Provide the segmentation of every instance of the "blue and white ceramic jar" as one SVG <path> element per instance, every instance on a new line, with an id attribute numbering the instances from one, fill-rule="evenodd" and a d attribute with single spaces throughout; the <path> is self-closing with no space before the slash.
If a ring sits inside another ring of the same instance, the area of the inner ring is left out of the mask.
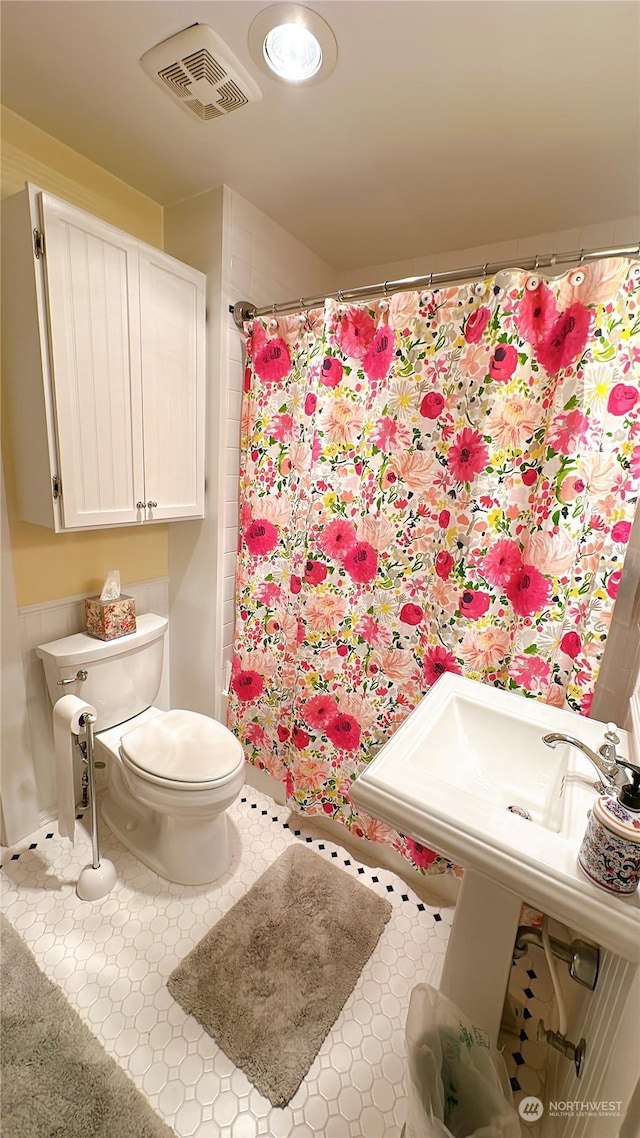
<path id="1" fill-rule="evenodd" d="M 591 812 L 588 825 L 578 857 L 579 864 L 588 877 L 596 884 L 612 893 L 621 894 L 631 894 L 637 889 L 640 879 L 640 811 L 628 807 L 614 792 L 598 798 Z"/>

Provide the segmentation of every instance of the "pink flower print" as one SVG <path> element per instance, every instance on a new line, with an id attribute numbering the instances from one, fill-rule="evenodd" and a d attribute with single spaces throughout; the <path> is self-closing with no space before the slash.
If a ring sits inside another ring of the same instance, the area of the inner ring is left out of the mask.
<path id="1" fill-rule="evenodd" d="M 438 854 L 410 838 L 405 838 L 406 849 L 412 861 L 420 868 L 425 870 L 437 860 Z"/>
<path id="2" fill-rule="evenodd" d="M 556 302 L 554 294 L 543 281 L 534 289 L 526 289 L 519 304 L 517 316 L 517 323 L 520 336 L 533 345 L 537 345 L 552 328 L 558 316 Z"/>
<path id="3" fill-rule="evenodd" d="M 356 531 L 351 523 L 341 519 L 336 519 L 324 528 L 318 539 L 318 546 L 329 558 L 340 559 L 344 553 L 354 546 L 357 541 Z"/>
<path id="4" fill-rule="evenodd" d="M 399 616 L 400 621 L 411 626 L 416 626 L 422 621 L 424 614 L 422 607 L 416 604 L 410 603 L 403 605 L 400 611 Z"/>
<path id="5" fill-rule="evenodd" d="M 294 785 L 292 773 L 289 769 L 287 771 L 285 783 L 285 789 L 287 798 L 293 797 L 294 789 Z"/>
<path id="6" fill-rule="evenodd" d="M 268 431 L 272 438 L 284 443 L 290 440 L 294 437 L 294 426 L 292 414 L 287 413 L 280 413 L 273 416 L 268 425 Z"/>
<path id="7" fill-rule="evenodd" d="M 450 448 L 448 456 L 448 466 L 454 478 L 461 482 L 469 482 L 473 480 L 474 475 L 482 472 L 486 467 L 488 460 L 488 450 L 480 433 L 469 428 L 465 428 L 456 436 L 456 440 Z"/>
<path id="8" fill-rule="evenodd" d="M 499 539 L 490 548 L 480 563 L 484 577 L 493 585 L 504 586 L 522 567 L 522 553 L 517 542 L 507 539 Z"/>
<path id="9" fill-rule="evenodd" d="M 434 420 L 439 417 L 445 405 L 445 400 L 443 395 L 439 392 L 435 391 L 431 391 L 424 396 L 420 406 L 420 413 L 422 417 Z"/>
<path id="10" fill-rule="evenodd" d="M 305 702 L 302 708 L 302 714 L 305 721 L 310 727 L 324 732 L 327 723 L 337 715 L 339 710 L 337 703 L 333 697 L 325 694 L 320 694 Z"/>
<path id="11" fill-rule="evenodd" d="M 462 674 L 462 670 L 456 659 L 451 652 L 438 645 L 427 650 L 424 660 L 424 674 L 427 684 L 431 685 L 435 683 L 440 676 L 446 672 L 452 672 L 456 674 Z"/>
<path id="12" fill-rule="evenodd" d="M 290 577 L 290 592 L 294 595 L 300 594 L 301 589 L 301 579 L 298 575 L 292 574 Z"/>
<path id="13" fill-rule="evenodd" d="M 314 393 L 310 392 L 306 396 L 304 409 L 306 415 L 312 415 L 316 408 L 317 404 L 317 397 Z"/>
<path id="14" fill-rule="evenodd" d="M 573 475 L 569 475 L 563 479 L 558 489 L 557 496 L 564 504 L 569 504 L 577 498 L 580 494 L 584 492 L 586 485 L 583 479 Z"/>
<path id="15" fill-rule="evenodd" d="M 264 582 L 257 587 L 255 595 L 257 600 L 266 606 L 273 608 L 280 604 L 284 600 L 284 595 L 280 586 L 273 582 Z"/>
<path id="16" fill-rule="evenodd" d="M 485 306 L 481 306 L 475 312 L 471 313 L 466 322 L 464 330 L 465 339 L 467 343 L 477 343 L 481 340 L 491 315 L 490 310 Z"/>
<path id="17" fill-rule="evenodd" d="M 299 789 L 305 791 L 316 792 L 324 785 L 331 774 L 331 769 L 328 763 L 312 753 L 311 755 L 298 759 L 295 766 L 296 784 Z M 306 732 L 299 731 L 301 735 L 306 735 Z M 303 750 L 302 745 L 299 749 Z"/>
<path id="18" fill-rule="evenodd" d="M 585 440 L 589 426 L 589 421 L 583 410 L 575 409 L 569 412 L 560 414 L 555 420 L 549 433 L 549 444 L 561 453 L 567 456 L 576 452 Z"/>
<path id="19" fill-rule="evenodd" d="M 338 332 L 338 340 L 342 351 L 345 356 L 358 359 L 363 358 L 373 340 L 376 331 L 374 320 L 363 308 L 352 308 L 343 315 L 340 321 Z"/>
<path id="20" fill-rule="evenodd" d="M 516 368 L 518 361 L 518 354 L 517 350 L 513 345 L 505 344 L 500 344 L 495 350 L 491 358 L 489 365 L 489 374 L 495 381 L 505 383 L 510 379 Z"/>
<path id="21" fill-rule="evenodd" d="M 534 691 L 547 683 L 549 677 L 550 667 L 549 662 L 538 656 L 530 655 L 519 655 L 512 660 L 509 671 L 514 680 L 528 691 Z"/>
<path id="22" fill-rule="evenodd" d="M 486 613 L 491 604 L 491 595 L 483 591 L 465 590 L 461 595 L 459 605 L 459 610 L 462 615 L 467 616 L 471 619 L 476 620 Z"/>
<path id="23" fill-rule="evenodd" d="M 451 515 L 449 510 L 443 509 L 440 513 L 438 519 L 438 525 L 445 530 L 448 526 L 450 521 Z"/>
<path id="24" fill-rule="evenodd" d="M 309 745 L 310 737 L 308 733 L 296 726 L 293 731 L 292 738 L 293 742 L 297 749 L 304 750 Z"/>
<path id="25" fill-rule="evenodd" d="M 357 749 L 360 743 L 361 729 L 356 719 L 351 715 L 342 713 L 337 715 L 326 724 L 325 733 L 328 739 L 340 750 L 353 751 Z"/>
<path id="26" fill-rule="evenodd" d="M 245 730 L 245 737 L 254 747 L 259 748 L 265 747 L 267 743 L 267 738 L 263 728 L 258 723 L 250 723 Z"/>
<path id="27" fill-rule="evenodd" d="M 392 638 L 392 634 L 390 629 L 380 624 L 369 614 L 365 614 L 360 619 L 355 627 L 355 631 L 360 638 L 373 647 L 387 647 L 391 642 Z"/>
<path id="28" fill-rule="evenodd" d="M 232 680 L 232 687 L 238 699 L 243 702 L 249 702 L 258 698 L 262 693 L 264 686 L 264 682 L 263 677 L 253 670 L 243 670 L 236 673 Z"/>
<path id="29" fill-rule="evenodd" d="M 250 553 L 254 556 L 265 556 L 278 544 L 278 531 L 276 526 L 265 518 L 259 518 L 251 521 L 250 525 L 244 531 L 245 542 Z"/>
<path id="30" fill-rule="evenodd" d="M 344 443 L 350 446 L 355 446 L 361 431 L 365 415 L 364 408 L 357 405 L 347 398 L 338 398 L 334 396 L 325 403 L 322 414 L 322 425 L 328 441 L 334 443 Z"/>
<path id="31" fill-rule="evenodd" d="M 311 585 L 320 585 L 325 579 L 328 572 L 328 567 L 321 562 L 311 560 L 307 560 L 305 567 L 304 580 Z"/>
<path id="32" fill-rule="evenodd" d="M 438 577 L 443 580 L 447 580 L 449 576 L 454 563 L 454 559 L 448 551 L 442 550 L 437 555 L 435 561 L 435 570 Z"/>
<path id="33" fill-rule="evenodd" d="M 619 521 L 612 527 L 611 536 L 614 542 L 623 543 L 628 542 L 631 530 L 631 523 L 628 521 Z"/>
<path id="34" fill-rule="evenodd" d="M 405 424 L 388 416 L 382 416 L 377 422 L 369 437 L 371 442 L 380 448 L 392 454 L 402 451 L 406 451 L 412 442 L 412 434 L 410 428 Z"/>
<path id="35" fill-rule="evenodd" d="M 376 550 L 367 542 L 357 542 L 351 548 L 344 553 L 341 559 L 343 567 L 354 581 L 364 584 L 369 583 L 376 577 L 378 565 L 378 556 Z"/>
<path id="36" fill-rule="evenodd" d="M 275 338 L 266 342 L 257 353 L 254 360 L 254 369 L 259 378 L 265 383 L 278 383 L 291 371 L 292 363 L 288 348 L 283 339 Z"/>
<path id="37" fill-rule="evenodd" d="M 536 353 L 538 361 L 549 375 L 569 366 L 580 354 L 586 345 L 591 319 L 590 311 L 581 304 L 576 302 L 558 316 L 552 327 L 537 345 Z"/>
<path id="38" fill-rule="evenodd" d="M 341 382 L 343 375 L 343 363 L 335 357 L 326 356 L 323 360 L 321 370 L 320 379 L 320 383 L 327 387 L 334 388 Z"/>
<path id="39" fill-rule="evenodd" d="M 465 634 L 461 646 L 461 654 L 467 667 L 473 670 L 495 670 L 508 651 L 510 644 L 510 634 L 506 629 L 502 629 L 491 626 L 481 629 L 476 626 L 470 628 Z"/>
<path id="40" fill-rule="evenodd" d="M 521 472 L 522 483 L 527 486 L 532 486 L 536 481 L 538 477 L 538 469 L 535 467 L 530 467 Z"/>
<path id="41" fill-rule="evenodd" d="M 505 588 L 505 592 L 517 615 L 526 616 L 541 610 L 548 601 L 551 590 L 551 583 L 534 566 L 525 564 L 509 581 Z"/>
<path id="42" fill-rule="evenodd" d="M 580 637 L 574 630 L 565 634 L 562 639 L 560 645 L 561 651 L 566 655 L 575 660 L 582 648 L 582 643 Z"/>
<path id="43" fill-rule="evenodd" d="M 609 395 L 607 406 L 607 410 L 612 414 L 616 416 L 625 416 L 631 411 L 638 399 L 639 395 L 638 389 L 630 385 L 618 383 L 612 389 Z"/>
<path id="44" fill-rule="evenodd" d="M 371 380 L 382 380 L 387 376 L 394 354 L 395 347 L 393 333 L 388 325 L 381 325 L 376 332 L 370 345 L 362 361 L 362 365 L 366 375 Z"/>

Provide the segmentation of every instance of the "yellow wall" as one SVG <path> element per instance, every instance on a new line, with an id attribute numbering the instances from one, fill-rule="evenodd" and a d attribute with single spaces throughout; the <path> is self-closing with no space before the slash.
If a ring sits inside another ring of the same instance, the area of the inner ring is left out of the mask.
<path id="1" fill-rule="evenodd" d="M 130 527 L 73 534 L 56 534 L 45 528 L 21 522 L 17 514 L 11 440 L 3 419 L 3 445 L 9 521 L 18 606 L 98 591 L 107 569 L 119 568 L 123 583 L 166 576 L 168 568 L 168 530 L 166 525 L 155 525 L 143 528 Z M 7 109 L 2 107 L 1 140 L 2 144 L 0 194 L 4 198 L 23 189 L 27 180 L 151 244 L 163 247 L 163 211 L 161 206 Z"/>

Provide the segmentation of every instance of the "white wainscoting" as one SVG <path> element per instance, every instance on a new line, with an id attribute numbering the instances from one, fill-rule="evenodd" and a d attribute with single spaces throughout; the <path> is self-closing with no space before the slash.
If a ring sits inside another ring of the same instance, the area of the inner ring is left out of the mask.
<path id="1" fill-rule="evenodd" d="M 18 610 L 21 650 L 25 681 L 32 752 L 40 824 L 57 815 L 54 774 L 51 703 L 47 691 L 42 663 L 35 653 L 37 645 L 83 631 L 83 596 L 73 596 L 53 601 L 23 607 Z M 169 578 L 159 578 L 142 582 L 123 585 L 121 591 L 135 598 L 137 615 L 150 612 L 169 617 Z M 156 705 L 164 709 L 169 709 L 169 636 L 165 640 L 165 653 L 162 682 Z M 12 804 L 3 801 L 5 815 L 9 813 Z M 79 770 L 75 773 L 79 782 Z"/>

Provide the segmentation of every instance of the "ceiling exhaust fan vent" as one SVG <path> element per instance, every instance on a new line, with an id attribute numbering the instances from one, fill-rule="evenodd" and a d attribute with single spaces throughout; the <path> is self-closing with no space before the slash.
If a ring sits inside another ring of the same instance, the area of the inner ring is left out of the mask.
<path id="1" fill-rule="evenodd" d="M 206 123 L 263 98 L 260 88 L 218 35 L 207 25 L 195 24 L 157 45 L 143 55 L 140 62 L 149 76 L 173 96 L 187 113 Z"/>

